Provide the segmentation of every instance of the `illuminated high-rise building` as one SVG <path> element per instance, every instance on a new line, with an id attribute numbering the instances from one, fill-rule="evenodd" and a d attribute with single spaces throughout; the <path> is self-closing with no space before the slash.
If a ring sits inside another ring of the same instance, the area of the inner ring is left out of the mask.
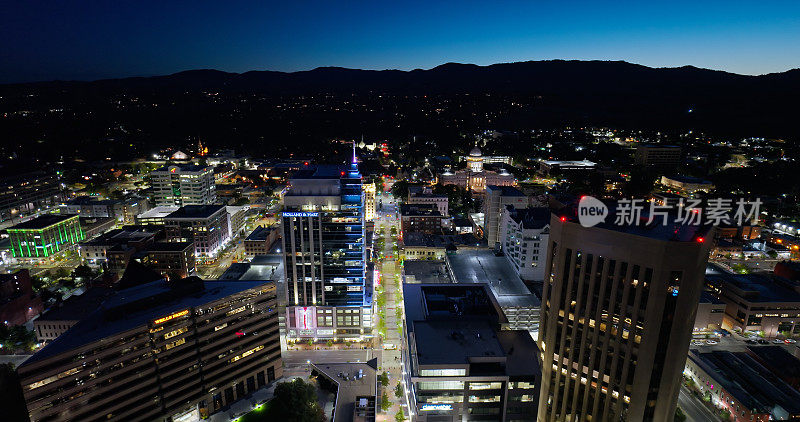
<path id="1" fill-rule="evenodd" d="M 669 421 L 673 420 L 698 302 L 701 293 L 711 237 L 706 227 L 670 224 L 618 226 L 603 224 L 587 228 L 565 216 L 552 216 L 541 315 L 541 329 L 538 342 L 542 355 L 542 379 L 538 421 Z"/>
<path id="2" fill-rule="evenodd" d="M 376 214 L 376 183 L 380 183 L 380 181 L 373 183 L 367 183 L 363 184 L 364 200 L 364 209 L 365 221 L 374 221 Z"/>
<path id="3" fill-rule="evenodd" d="M 117 291 L 100 306 L 23 363 L 18 370 L 25 402 L 31 421 L 106 421 L 200 420 L 247 397 L 282 376 L 282 371 L 276 287 L 273 282 L 228 280 L 222 281 L 204 281 L 194 276 L 174 282 L 157 281 Z"/>
<path id="4" fill-rule="evenodd" d="M 289 189 L 284 197 L 284 211 L 282 215 L 283 245 L 286 273 L 286 326 L 288 338 L 319 338 L 354 339 L 370 335 L 372 322 L 371 302 L 372 288 L 365 280 L 364 218 L 362 180 L 354 153 L 352 164 L 346 166 L 322 165 L 297 172 L 291 180 Z"/>
<path id="5" fill-rule="evenodd" d="M 216 203 L 216 189 L 213 168 L 190 164 L 174 164 L 157 169 L 151 172 L 151 180 L 153 191 L 153 202 L 158 206 L 210 205 Z"/>

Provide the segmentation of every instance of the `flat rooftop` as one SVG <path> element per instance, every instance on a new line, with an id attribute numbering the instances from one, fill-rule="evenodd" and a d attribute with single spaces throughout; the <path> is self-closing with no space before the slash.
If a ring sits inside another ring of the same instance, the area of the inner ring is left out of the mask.
<path id="1" fill-rule="evenodd" d="M 95 310 L 109 297 L 114 293 L 114 289 L 102 287 L 93 287 L 79 295 L 73 295 L 68 298 L 59 305 L 52 307 L 35 320 L 37 321 L 68 321 L 81 320 Z"/>
<path id="2" fill-rule="evenodd" d="M 182 251 L 193 246 L 193 242 L 154 242 L 146 247 L 143 251 L 150 252 L 175 252 Z"/>
<path id="3" fill-rule="evenodd" d="M 122 244 L 144 240 L 150 238 L 154 238 L 157 234 L 157 232 L 148 228 L 130 228 L 135 226 L 130 226 L 120 229 L 114 229 L 103 234 L 88 241 L 82 242 L 82 245 L 109 245 Z"/>
<path id="4" fill-rule="evenodd" d="M 406 282 L 425 283 L 452 283 L 445 261 L 411 260 L 405 260 L 403 264 L 403 272 L 406 278 Z"/>
<path id="5" fill-rule="evenodd" d="M 441 215 L 436 204 L 402 204 L 400 207 L 400 213 L 403 217 L 410 216 L 441 216 Z"/>
<path id="6" fill-rule="evenodd" d="M 220 280 L 278 281 L 282 279 L 284 273 L 283 264 L 283 260 L 281 255 L 258 255 L 250 262 L 246 262 L 232 263 L 229 267 L 219 278 Z"/>
<path id="7" fill-rule="evenodd" d="M 9 228 L 9 230 L 15 230 L 19 229 L 24 230 L 40 230 L 78 216 L 74 215 L 45 214 L 24 222 L 20 223 Z"/>
<path id="8" fill-rule="evenodd" d="M 746 407 L 755 410 L 760 413 L 770 413 L 776 405 L 782 407 L 791 414 L 800 414 L 800 393 L 773 375 L 752 357 L 745 352 L 716 351 L 701 353 L 693 349 L 689 352 L 689 359 L 699 366 L 727 391 Z"/>
<path id="9" fill-rule="evenodd" d="M 407 232 L 403 234 L 402 244 L 405 246 L 416 247 L 434 247 L 443 248 L 450 245 L 457 246 L 471 246 L 475 247 L 485 245 L 485 239 L 480 239 L 469 233 L 464 234 L 448 235 L 431 234 L 420 232 Z"/>
<path id="10" fill-rule="evenodd" d="M 597 164 L 588 160 L 574 161 L 545 160 L 543 162 L 547 165 L 551 166 L 568 167 L 593 167 Z"/>
<path id="11" fill-rule="evenodd" d="M 407 322 L 406 330 L 413 335 L 417 352 L 416 359 L 419 365 L 471 365 L 470 375 L 478 377 L 477 371 L 485 370 L 492 373 L 499 370 L 508 375 L 533 375 L 539 373 L 538 357 L 538 349 L 529 333 L 523 330 L 501 330 L 503 324 L 508 322 L 485 284 L 466 285 L 462 284 L 403 284 Z M 477 361 L 488 359 L 504 363 L 500 366 L 482 367 Z"/>
<path id="12" fill-rule="evenodd" d="M 495 255 L 492 250 L 483 249 L 475 250 L 461 250 L 457 253 L 446 256 L 448 264 L 457 283 L 487 283 L 498 298 L 505 295 L 531 295 L 530 291 L 508 262 L 505 257 Z"/>
<path id="13" fill-rule="evenodd" d="M 225 211 L 225 205 L 186 205 L 179 208 L 167 216 L 168 219 L 203 219 L 208 218 L 221 211 Z"/>
<path id="14" fill-rule="evenodd" d="M 796 378 L 800 377 L 800 359 L 794 356 L 781 346 L 767 346 L 755 347 L 749 346 L 748 351 L 762 361 L 767 363 L 774 368 L 779 368 L 780 374 L 775 375 L 786 376 Z"/>
<path id="15" fill-rule="evenodd" d="M 338 387 L 333 422 L 350 422 L 354 419 L 357 398 L 362 397 L 375 397 L 377 394 L 377 358 L 363 363 L 358 362 L 338 363 L 318 363 L 314 362 L 314 368 L 325 374 L 329 378 L 337 383 Z M 355 375 L 359 373 L 359 369 L 364 375 L 359 379 L 355 379 Z M 345 380 L 344 377 L 339 377 L 340 373 L 348 375 L 349 380 Z"/>
<path id="16" fill-rule="evenodd" d="M 504 357 L 504 351 L 496 336 L 497 329 L 490 323 L 485 320 L 454 319 L 452 320 L 427 320 L 414 322 L 414 332 L 417 348 L 417 359 L 420 365 L 469 364 L 472 357 Z"/>
<path id="17" fill-rule="evenodd" d="M 277 226 L 266 227 L 262 226 L 258 226 L 249 234 L 245 240 L 250 241 L 265 241 L 273 231 L 277 229 Z"/>
<path id="18" fill-rule="evenodd" d="M 760 274 L 708 274 L 704 277 L 713 283 L 726 283 L 740 290 L 745 295 L 744 299 L 751 302 L 776 302 L 780 303 L 791 302 L 800 302 L 800 293 L 791 287 L 794 283 L 790 280 L 782 279 Z"/>
<path id="19" fill-rule="evenodd" d="M 169 171 L 171 167 L 176 167 L 182 172 L 198 172 L 202 171 L 206 169 L 212 169 L 212 166 L 203 166 L 192 164 L 170 164 L 159 168 L 154 171 Z"/>
<path id="20" fill-rule="evenodd" d="M 137 216 L 138 219 L 153 218 L 163 218 L 178 210 L 181 207 L 175 206 L 157 206 Z"/>
<path id="21" fill-rule="evenodd" d="M 227 297 L 246 290 L 267 284 L 263 281 L 204 281 L 196 277 L 190 277 L 171 284 L 163 281 L 156 281 L 121 290 L 107 298 L 100 308 L 91 313 L 66 332 L 28 359 L 23 366 L 49 358 L 107 337 L 145 325 L 156 318 L 189 308 L 195 307 Z"/>
<path id="22" fill-rule="evenodd" d="M 349 166 L 345 165 L 315 165 L 310 168 L 297 171 L 292 175 L 291 179 L 339 179 L 347 175 L 350 170 Z"/>
<path id="23" fill-rule="evenodd" d="M 514 187 L 510 186 L 500 186 L 490 185 L 486 186 L 486 190 L 496 191 L 500 192 L 501 196 L 512 197 L 517 197 L 526 196 L 524 192 Z"/>
<path id="24" fill-rule="evenodd" d="M 551 212 L 549 208 L 542 207 L 518 209 L 514 209 L 511 205 L 506 206 L 510 211 L 510 218 L 518 224 L 521 223 L 524 229 L 541 229 L 550 224 L 550 220 Z"/>

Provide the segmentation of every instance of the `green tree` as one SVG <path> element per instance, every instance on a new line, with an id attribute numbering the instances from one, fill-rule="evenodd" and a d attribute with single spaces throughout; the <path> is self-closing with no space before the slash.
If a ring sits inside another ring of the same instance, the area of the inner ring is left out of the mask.
<path id="1" fill-rule="evenodd" d="M 389 376 L 388 372 L 385 371 L 378 376 L 382 386 L 384 387 L 388 387 L 389 383 Z"/>
<path id="2" fill-rule="evenodd" d="M 389 410 L 391 403 L 387 394 L 384 392 L 381 397 L 380 406 L 381 410 L 385 412 Z"/>
<path id="3" fill-rule="evenodd" d="M 687 420 L 687 416 L 684 413 L 680 407 L 676 407 L 676 409 L 674 417 L 674 422 L 684 422 Z"/>
<path id="4" fill-rule="evenodd" d="M 279 383 L 276 387 L 272 404 L 274 406 L 275 416 L 274 420 L 280 420 L 302 422 L 320 422 L 325 420 L 323 412 L 317 401 L 317 394 L 316 387 L 312 384 L 306 382 L 301 378 L 297 378 L 292 381 Z"/>
<path id="5" fill-rule="evenodd" d="M 392 185 L 391 191 L 392 195 L 396 198 L 404 198 L 408 196 L 408 189 L 409 183 L 405 180 L 399 180 Z"/>
<path id="6" fill-rule="evenodd" d="M 395 418 L 396 422 L 402 422 L 406 420 L 406 418 L 402 409 L 400 409 L 400 410 L 395 416 Z"/>
<path id="7" fill-rule="evenodd" d="M 87 280 L 92 279 L 95 275 L 95 271 L 90 268 L 89 266 L 85 265 L 81 265 L 76 267 L 72 274 L 73 278 L 81 278 Z"/>
<path id="8" fill-rule="evenodd" d="M 399 382 L 398 382 L 395 388 L 395 396 L 398 398 L 402 398 L 404 395 L 404 390 L 401 383 Z"/>
<path id="9" fill-rule="evenodd" d="M 329 348 L 330 347 L 333 345 L 333 342 L 330 338 L 329 340 L 327 340 L 326 344 Z"/>

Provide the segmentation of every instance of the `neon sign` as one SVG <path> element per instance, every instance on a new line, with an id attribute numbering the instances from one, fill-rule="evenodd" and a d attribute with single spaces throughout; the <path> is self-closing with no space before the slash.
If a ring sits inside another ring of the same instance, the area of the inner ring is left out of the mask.
<path id="1" fill-rule="evenodd" d="M 453 406 L 449 404 L 425 404 L 420 407 L 420 411 L 441 411 L 445 410 L 448 411 L 453 409 Z"/>
<path id="2" fill-rule="evenodd" d="M 174 313 L 165 317 L 160 318 L 153 321 L 153 324 L 159 324 L 178 318 L 179 318 L 189 314 L 189 309 Z"/>
<path id="3" fill-rule="evenodd" d="M 316 212 L 283 212 L 282 215 L 284 217 L 318 217 L 320 213 Z"/>

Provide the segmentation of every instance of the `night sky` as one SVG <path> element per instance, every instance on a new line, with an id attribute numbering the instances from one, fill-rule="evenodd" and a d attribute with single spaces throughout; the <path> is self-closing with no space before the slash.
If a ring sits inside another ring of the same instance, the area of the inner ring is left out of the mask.
<path id="1" fill-rule="evenodd" d="M 777 72 L 800 67 L 800 1 L 599 1 L 468 1 L 316 2 L 299 0 L 278 2 L 256 1 L 139 1 L 1 0 L 0 5 L 0 83 L 60 79 L 88 79 L 172 73 L 188 69 L 209 68 L 237 72 L 252 70 L 303 70 L 325 65 L 370 69 L 402 69 L 429 68 L 447 62 L 486 64 L 501 62 L 550 59 L 621 60 L 657 67 L 691 65 L 746 74 Z"/>

